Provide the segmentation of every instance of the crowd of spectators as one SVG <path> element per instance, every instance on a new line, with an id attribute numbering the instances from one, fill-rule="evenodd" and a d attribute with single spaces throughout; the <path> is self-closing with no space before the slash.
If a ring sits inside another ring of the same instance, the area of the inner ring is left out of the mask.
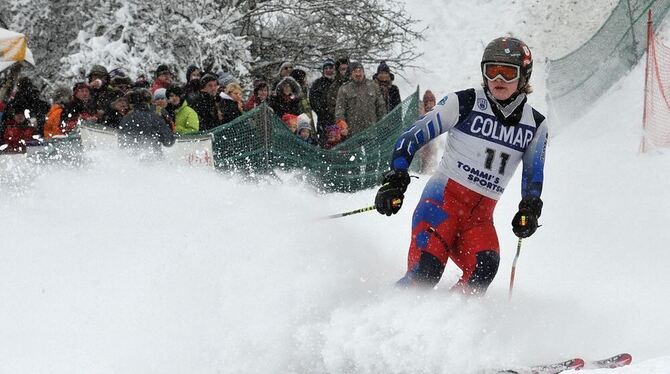
<path id="1" fill-rule="evenodd" d="M 7 152 L 22 152 L 37 138 L 49 139 L 65 135 L 72 131 L 80 120 L 93 121 L 132 137 L 136 143 L 139 132 L 150 133 L 163 144 L 172 142 L 162 129 L 167 129 L 173 134 L 191 134 L 210 130 L 233 120 L 265 102 L 297 137 L 314 146 L 330 149 L 348 137 L 363 130 L 383 117 L 401 102 L 399 90 L 393 83 L 394 76 L 386 62 L 382 61 L 369 79 L 362 64 L 345 58 L 334 59 L 326 58 L 322 63 L 318 78 L 310 82 L 310 72 L 289 62 L 282 63 L 274 77 L 254 79 L 251 86 L 245 89 L 235 77 L 227 72 L 204 71 L 193 65 L 188 67 L 183 81 L 177 78 L 168 65 L 160 65 L 155 69 L 151 81 L 144 74 L 132 79 L 120 67 L 110 71 L 102 65 L 93 65 L 86 76 L 86 81 L 78 82 L 71 87 L 57 86 L 51 98 L 46 100 L 28 77 L 19 78 L 15 89 L 5 102 L 0 102 L 0 150 Z M 149 123 L 152 130 L 141 132 L 141 121 Z"/>

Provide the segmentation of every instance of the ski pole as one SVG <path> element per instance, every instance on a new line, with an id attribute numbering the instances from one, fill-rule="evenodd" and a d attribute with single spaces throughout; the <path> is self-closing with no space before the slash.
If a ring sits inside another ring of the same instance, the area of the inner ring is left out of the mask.
<path id="1" fill-rule="evenodd" d="M 343 217 L 360 213 L 371 211 L 376 209 L 375 205 L 374 205 L 358 209 L 351 211 L 340 213 L 335 214 L 324 217 L 321 219 L 331 219 Z M 401 199 L 394 199 L 392 203 L 395 206 L 401 203 Z"/>
<path id="2" fill-rule="evenodd" d="M 322 218 L 324 219 L 331 219 L 348 216 L 351 215 L 365 212 L 370 211 L 375 209 L 374 205 L 358 209 L 351 211 L 335 214 L 330 215 L 325 217 Z"/>
<path id="3" fill-rule="evenodd" d="M 509 300 L 511 300 L 513 292 L 513 288 L 514 284 L 516 267 L 520 252 L 522 241 L 521 237 L 518 240 L 517 249 L 515 257 L 513 261 L 510 278 L 509 293 Z"/>

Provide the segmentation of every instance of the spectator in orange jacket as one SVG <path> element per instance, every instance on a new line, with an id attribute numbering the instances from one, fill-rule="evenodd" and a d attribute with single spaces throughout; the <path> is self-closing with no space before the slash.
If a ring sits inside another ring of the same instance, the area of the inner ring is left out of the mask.
<path id="1" fill-rule="evenodd" d="M 65 86 L 56 87 L 52 100 L 52 104 L 47 114 L 44 129 L 44 138 L 48 140 L 56 136 L 60 136 L 64 135 L 63 130 L 62 115 L 65 106 L 72 96 L 71 90 Z"/>

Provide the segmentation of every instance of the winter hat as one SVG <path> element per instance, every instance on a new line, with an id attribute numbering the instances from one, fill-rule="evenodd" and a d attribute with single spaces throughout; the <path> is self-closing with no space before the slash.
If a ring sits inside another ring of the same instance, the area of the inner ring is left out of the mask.
<path id="1" fill-rule="evenodd" d="M 338 120 L 335 125 L 340 131 L 344 131 L 348 130 L 348 125 L 346 121 L 342 120 Z"/>
<path id="2" fill-rule="evenodd" d="M 95 64 L 91 69 L 87 77 L 90 79 L 92 75 L 95 75 L 102 76 L 108 79 L 109 75 L 108 71 L 104 66 Z"/>
<path id="3" fill-rule="evenodd" d="M 289 121 L 296 120 L 298 119 L 298 116 L 295 115 L 290 113 L 285 113 L 281 118 L 282 121 L 286 123 L 289 123 Z"/>
<path id="4" fill-rule="evenodd" d="M 309 117 L 307 117 L 304 113 L 298 116 L 298 118 L 297 132 L 299 132 L 303 129 L 307 129 L 311 131 L 312 129 Z"/>
<path id="5" fill-rule="evenodd" d="M 328 66 L 335 66 L 335 61 L 331 58 L 327 58 L 323 61 L 322 65 L 322 69 Z"/>
<path id="6" fill-rule="evenodd" d="M 390 68 L 387 64 L 386 61 L 381 61 L 377 68 L 377 73 L 386 72 L 390 74 L 391 73 Z"/>
<path id="7" fill-rule="evenodd" d="M 362 69 L 364 69 L 363 65 L 360 62 L 356 61 L 354 62 L 352 62 L 349 67 L 350 71 L 352 71 L 359 68 Z"/>
<path id="8" fill-rule="evenodd" d="M 160 88 L 155 91 L 154 90 L 153 99 L 154 101 L 159 100 L 166 100 L 167 98 L 166 93 L 166 89 L 164 88 Z"/>
<path id="9" fill-rule="evenodd" d="M 155 75 L 157 77 L 161 75 L 166 73 L 171 74 L 171 72 L 168 66 L 163 64 L 162 64 L 158 66 L 156 70 Z"/>
<path id="10" fill-rule="evenodd" d="M 129 85 L 133 84 L 131 80 L 121 68 L 117 68 L 112 70 L 109 74 L 110 82 L 113 85 L 124 84 Z"/>
<path id="11" fill-rule="evenodd" d="M 186 71 L 186 82 L 189 82 L 192 73 L 197 70 L 199 71 L 200 69 L 198 66 L 194 65 L 189 65 Z"/>
<path id="12" fill-rule="evenodd" d="M 216 74 L 218 75 L 217 80 L 218 84 L 223 87 L 226 87 L 228 84 L 236 82 L 236 79 L 231 73 L 221 70 Z"/>
<path id="13" fill-rule="evenodd" d="M 201 77 L 200 82 L 200 87 L 202 88 L 206 86 L 206 84 L 207 84 L 212 81 L 217 81 L 217 77 L 211 73 L 208 73 Z"/>
<path id="14" fill-rule="evenodd" d="M 149 82 L 146 80 L 146 76 L 144 74 L 140 74 L 132 85 L 133 88 L 149 88 L 150 86 Z"/>
<path id="15" fill-rule="evenodd" d="M 63 103 L 67 102 L 72 95 L 72 91 L 66 86 L 57 86 L 52 95 L 52 102 L 55 103 Z"/>

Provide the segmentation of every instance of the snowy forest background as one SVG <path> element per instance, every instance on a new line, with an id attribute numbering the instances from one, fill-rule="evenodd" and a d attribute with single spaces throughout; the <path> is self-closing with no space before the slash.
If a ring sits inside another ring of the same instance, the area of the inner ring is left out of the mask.
<path id="1" fill-rule="evenodd" d="M 83 78 L 92 65 L 98 63 L 111 69 L 122 66 L 133 78 L 143 73 L 149 76 L 158 64 L 168 64 L 182 77 L 188 65 L 195 64 L 209 70 L 224 69 L 243 81 L 256 76 L 272 76 L 284 60 L 310 67 L 318 68 L 325 57 L 349 56 L 365 63 L 386 60 L 394 69 L 409 65 L 419 54 L 412 44 L 422 36 L 416 22 L 404 10 L 404 4 L 397 1 L 359 0 L 168 0 L 157 2 L 138 0 L 90 0 L 73 2 L 66 0 L 18 0 L 0 2 L 0 26 L 26 34 L 38 64 L 35 75 L 47 86 L 57 80 L 73 81 Z"/>

